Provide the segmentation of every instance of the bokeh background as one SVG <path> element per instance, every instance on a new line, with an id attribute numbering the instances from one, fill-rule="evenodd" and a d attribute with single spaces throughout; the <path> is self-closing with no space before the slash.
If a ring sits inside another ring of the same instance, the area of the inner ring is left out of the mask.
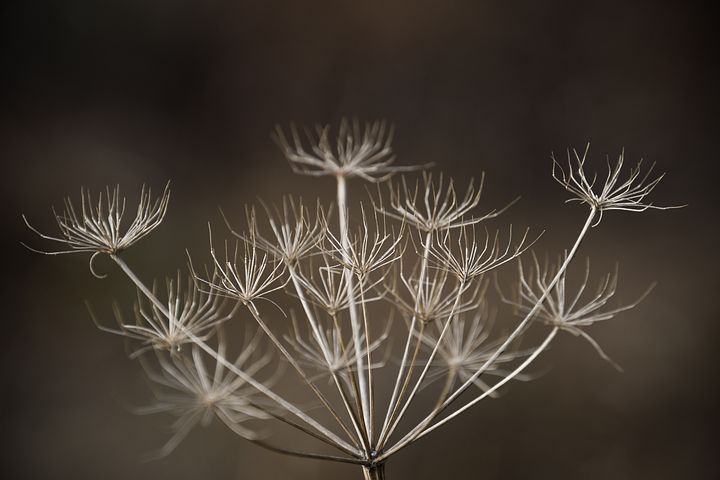
<path id="1" fill-rule="evenodd" d="M 24 227 L 19 214 L 26 213 L 40 229 L 52 229 L 50 207 L 83 185 L 96 189 L 118 182 L 132 195 L 144 181 L 158 188 L 172 178 L 174 196 L 164 225 L 127 255 L 145 279 L 171 273 L 185 262 L 185 247 L 197 254 L 207 251 L 206 221 L 219 225 L 218 204 L 239 216 L 243 204 L 259 197 L 271 201 L 287 193 L 332 199 L 332 181 L 294 177 L 268 136 L 276 123 L 336 122 L 343 116 L 386 118 L 397 126 L 395 149 L 402 164 L 436 162 L 437 168 L 461 178 L 488 174 L 484 206 L 498 206 L 520 194 L 524 197 L 500 222 L 548 230 L 536 250 L 553 254 L 565 247 L 585 218 L 582 207 L 562 204 L 566 196 L 550 175 L 550 154 L 591 142 L 590 159 L 599 169 L 624 146 L 629 162 L 643 157 L 669 173 L 653 197 L 661 204 L 689 204 L 684 210 L 608 215 L 581 248 L 600 273 L 620 262 L 620 302 L 634 300 L 652 280 L 659 285 L 637 310 L 592 329 L 594 336 L 626 370 L 619 375 L 582 341 L 564 335 L 540 361 L 548 370 L 535 382 L 514 384 L 499 401 L 489 401 L 396 457 L 388 468 L 389 478 L 718 479 L 718 358 L 717 149 L 718 75 L 713 18 L 700 3 L 632 0 L 593 2 L 223 1 L 147 0 L 105 1 L 4 2 L 1 18 L 2 78 L 0 117 L 3 210 L 2 427 L 1 472 L 12 479 L 190 479 L 359 478 L 356 468 L 281 457 L 240 441 L 219 425 L 195 431 L 169 458 L 148 463 L 140 459 L 167 439 L 167 419 L 135 416 L 131 408 L 151 400 L 137 363 L 127 361 L 121 340 L 97 331 L 84 310 L 84 298 L 105 311 L 111 299 L 129 304 L 134 292 L 109 263 L 97 263 L 112 274 L 101 282 L 88 273 L 86 257 L 41 257 L 20 247 L 21 240 L 46 247 Z"/>

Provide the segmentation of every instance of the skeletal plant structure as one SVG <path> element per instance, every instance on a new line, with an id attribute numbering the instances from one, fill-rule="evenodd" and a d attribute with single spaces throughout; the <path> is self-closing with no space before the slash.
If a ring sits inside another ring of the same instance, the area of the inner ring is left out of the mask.
<path id="1" fill-rule="evenodd" d="M 654 206 L 647 198 L 662 178 L 636 167 L 625 173 L 623 152 L 602 178 L 586 173 L 586 152 L 569 151 L 565 166 L 553 158 L 553 176 L 588 213 L 576 237 L 555 265 L 542 264 L 533 254 L 529 269 L 519 258 L 539 236 L 506 228 L 491 234 L 486 224 L 506 209 L 479 209 L 484 177 L 460 192 L 452 180 L 424 172 L 417 178 L 419 168 L 396 166 L 391 144 L 394 131 L 383 122 L 366 123 L 343 121 L 336 136 L 328 126 L 300 132 L 292 125 L 287 133 L 278 126 L 274 138 L 296 174 L 332 177 L 336 183 L 336 205 L 326 208 L 286 197 L 277 207 L 246 208 L 246 224 L 238 229 L 226 218 L 230 236 L 218 250 L 211 234 L 208 266 L 200 269 L 189 260 L 187 278 L 180 274 L 148 288 L 123 259 L 123 253 L 160 225 L 168 208 L 169 186 L 157 197 L 143 187 L 134 220 L 125 226 L 125 201 L 116 187 L 95 198 L 83 188 L 79 206 L 67 198 L 61 211 L 53 211 L 60 232 L 52 237 L 25 223 L 45 240 L 63 245 L 59 251 L 40 251 L 47 254 L 90 253 L 90 272 L 101 278 L 93 261 L 102 254 L 110 258 L 138 289 L 132 320 L 126 320 L 120 307 L 115 306 L 116 328 L 94 319 L 102 330 L 125 337 L 130 346 L 130 358 L 138 358 L 152 385 L 156 402 L 142 411 L 170 414 L 174 433 L 158 454 L 167 456 L 194 427 L 217 418 L 238 435 L 265 448 L 289 455 L 357 464 L 367 480 L 385 478 L 385 465 L 393 455 L 444 425 L 487 397 L 495 397 L 506 382 L 530 379 L 526 370 L 562 331 L 587 340 L 603 358 L 610 360 L 585 328 L 637 305 L 608 306 L 617 286 L 617 273 L 603 277 L 595 294 L 585 294 L 590 268 L 574 290 L 565 276 L 585 236 L 600 223 L 605 212 L 674 208 Z M 512 305 L 519 319 L 505 322 L 504 333 L 493 330 L 495 311 L 489 304 L 487 286 L 494 270 L 517 260 L 520 281 L 512 294 L 500 293 L 501 300 Z M 260 426 L 267 422 L 281 422 L 309 436 L 307 448 L 284 445 Z M 382 184 L 356 212 L 348 209 L 348 185 L 350 180 Z M 293 380 L 301 383 L 312 400 L 291 398 L 277 387 Z M 534 346 L 519 343 L 532 328 L 542 333 Z M 244 323 L 245 336 L 228 334 L 228 322 Z M 405 171 L 398 181 L 390 177 Z"/>

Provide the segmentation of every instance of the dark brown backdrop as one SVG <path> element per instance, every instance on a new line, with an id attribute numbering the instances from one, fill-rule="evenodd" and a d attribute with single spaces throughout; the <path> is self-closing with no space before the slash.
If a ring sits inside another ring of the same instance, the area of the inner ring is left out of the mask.
<path id="1" fill-rule="evenodd" d="M 599 268 L 621 264 L 621 300 L 632 300 L 653 279 L 660 283 L 652 295 L 632 313 L 592 329 L 595 336 L 627 371 L 618 375 L 584 343 L 563 337 L 542 360 L 553 368 L 536 382 L 513 385 L 501 401 L 490 401 L 396 457 L 389 467 L 390 478 L 581 479 L 717 478 L 718 363 L 716 175 L 717 64 L 711 48 L 713 20 L 701 5 L 684 2 L 626 1 L 582 2 L 268 2 L 154 0 L 10 2 L 2 7 L 2 83 L 0 119 L 0 156 L 3 165 L 4 275 L 2 329 L 2 470 L 11 478 L 116 479 L 359 478 L 353 468 L 278 457 L 240 441 L 218 426 L 194 432 L 170 458 L 148 464 L 138 459 L 166 439 L 165 421 L 134 416 L 128 409 L 150 399 L 136 364 L 125 359 L 121 341 L 96 331 L 83 308 L 84 297 L 104 306 L 114 297 L 127 302 L 133 293 L 116 273 L 102 282 L 90 277 L 84 257 L 40 257 L 20 248 L 19 241 L 37 242 L 21 223 L 20 212 L 28 213 L 39 227 L 51 228 L 49 206 L 80 187 L 120 183 L 132 192 L 144 181 L 157 186 L 172 178 L 174 195 L 165 225 L 128 255 L 145 277 L 164 275 L 184 262 L 184 248 L 200 253 L 206 249 L 205 221 L 218 222 L 217 204 L 236 210 L 259 195 L 271 201 L 286 193 L 332 196 L 331 182 L 294 177 L 268 137 L 275 122 L 332 122 L 343 116 L 384 117 L 397 124 L 396 150 L 402 163 L 436 162 L 439 168 L 459 177 L 488 173 L 486 205 L 496 206 L 520 193 L 524 199 L 504 220 L 549 231 L 537 248 L 552 253 L 564 247 L 582 220 L 581 208 L 562 204 L 566 196 L 550 177 L 549 153 L 590 142 L 594 166 L 624 146 L 630 162 L 645 157 L 669 173 L 654 197 L 660 202 L 690 204 L 682 211 L 610 215 L 582 248 Z"/>

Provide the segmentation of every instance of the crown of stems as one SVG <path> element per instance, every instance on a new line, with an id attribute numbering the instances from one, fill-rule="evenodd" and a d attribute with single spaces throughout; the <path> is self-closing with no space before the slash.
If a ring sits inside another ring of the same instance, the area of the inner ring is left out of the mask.
<path id="1" fill-rule="evenodd" d="M 642 167 L 642 160 L 632 169 L 624 180 L 620 180 L 624 161 L 624 150 L 621 151 L 615 164 L 611 164 L 609 156 L 607 158 L 607 174 L 600 187 L 596 187 L 598 178 L 595 172 L 590 180 L 585 170 L 585 164 L 589 148 L 589 143 L 580 157 L 578 150 L 567 150 L 567 171 L 552 155 L 553 165 L 553 177 L 568 191 L 574 195 L 568 202 L 577 201 L 585 203 L 600 213 L 596 225 L 601 221 L 603 212 L 609 210 L 620 210 L 634 212 L 640 212 L 650 209 L 662 209 L 680 208 L 683 206 L 657 206 L 645 199 L 652 192 L 665 175 L 664 173 L 651 178 L 654 162 L 643 174 Z"/>
<path id="2" fill-rule="evenodd" d="M 641 211 L 657 207 L 647 199 L 662 178 L 637 167 L 623 174 L 624 152 L 601 180 L 585 174 L 585 153 L 572 152 L 564 169 L 554 158 L 553 175 L 576 200 L 591 206 L 586 221 L 565 257 L 555 266 L 534 261 L 528 270 L 519 262 L 520 277 L 516 298 L 501 298 L 524 317 L 510 332 L 492 333 L 494 318 L 485 299 L 485 274 L 518 257 L 536 241 L 527 235 L 475 234 L 476 224 L 500 215 L 510 206 L 478 213 L 485 175 L 459 193 L 451 179 L 426 173 L 415 183 L 403 178 L 391 187 L 387 204 L 378 193 L 371 209 L 349 219 L 347 178 L 357 177 L 376 183 L 398 172 L 417 168 L 395 166 L 391 147 L 392 131 L 384 122 L 367 123 L 342 121 L 336 139 L 328 126 L 319 126 L 301 136 L 292 124 L 288 135 L 278 126 L 274 138 L 297 174 L 336 177 L 339 225 L 332 225 L 318 203 L 315 212 L 288 196 L 275 208 L 264 207 L 268 222 L 258 226 L 255 209 L 246 209 L 247 229 L 236 233 L 222 215 L 237 240 L 216 250 L 210 237 L 212 265 L 199 276 L 190 262 L 192 277 L 185 283 L 179 278 L 166 281 L 167 295 L 154 284 L 149 290 L 118 254 L 158 227 L 168 209 L 169 185 L 157 199 L 143 186 L 135 219 L 122 227 L 125 203 L 117 188 L 109 189 L 97 199 L 82 189 L 79 210 L 67 199 L 61 213 L 54 212 L 61 233 L 52 238 L 27 225 L 43 238 L 64 244 L 65 249 L 47 254 L 90 252 L 90 270 L 98 254 L 108 254 L 139 290 L 134 322 L 126 323 L 115 305 L 117 328 L 99 328 L 128 338 L 153 383 L 156 402 L 142 412 L 174 415 L 173 434 L 159 454 L 169 454 L 195 425 L 206 425 L 216 417 L 241 436 L 283 454 L 361 464 L 367 478 L 380 479 L 387 458 L 455 418 L 514 379 L 527 380 L 525 369 L 548 347 L 560 329 L 585 338 L 604 359 L 610 360 L 584 329 L 635 306 L 608 307 L 617 287 L 617 271 L 603 278 L 595 294 L 587 294 L 589 266 L 579 287 L 570 293 L 566 283 L 566 270 L 593 222 L 599 222 L 605 210 Z M 342 457 L 277 448 L 258 439 L 251 420 L 276 419 L 344 453 Z M 338 422 L 329 427 L 296 402 L 275 392 L 272 385 L 283 371 L 261 341 L 267 339 L 326 407 L 323 419 Z M 292 315 L 283 332 L 276 332 L 255 303 L 287 287 L 286 294 L 300 302 L 302 317 Z M 222 326 L 243 304 L 260 328 L 240 342 L 238 356 L 228 354 Z M 403 353 L 389 391 L 373 372 L 385 366 L 390 351 L 392 318 L 400 313 Z M 445 378 L 428 414 L 411 420 L 408 409 L 419 405 L 418 394 L 433 382 Z M 530 326 L 549 325 L 546 337 L 532 349 L 519 349 Z M 319 379 L 326 379 L 335 390 L 332 400 L 320 391 Z M 407 240 L 417 234 L 416 249 L 406 250 Z M 389 311 L 368 302 L 386 299 Z M 385 225 L 401 221 L 394 231 Z M 460 398 L 463 405 L 451 409 Z"/>
<path id="3" fill-rule="evenodd" d="M 175 353 L 181 350 L 182 345 L 193 343 L 192 336 L 206 340 L 214 332 L 215 328 L 232 317 L 236 309 L 229 309 L 227 299 L 219 295 L 217 289 L 201 290 L 192 276 L 188 276 L 184 285 L 179 271 L 175 278 L 168 277 L 165 282 L 167 295 L 167 315 L 152 304 L 149 305 L 143 295 L 139 291 L 133 310 L 136 323 L 126 323 L 118 305 L 114 303 L 113 308 L 118 329 L 107 328 L 99 323 L 91 310 L 91 315 L 98 328 L 106 332 L 121 335 L 133 341 L 139 342 L 139 346 L 132 351 L 130 358 L 137 357 L 149 349 L 166 350 Z M 158 298 L 157 284 L 153 284 L 153 295 Z"/>
<path id="4" fill-rule="evenodd" d="M 366 122 L 363 129 L 358 120 L 349 121 L 343 118 L 340 125 L 336 141 L 332 143 L 330 126 L 315 125 L 314 133 L 309 127 L 304 129 L 305 143 L 294 124 L 290 125 L 290 135 L 292 142 L 288 141 L 282 128 L 277 125 L 273 138 L 283 152 L 295 173 L 314 176 L 332 175 L 348 178 L 359 177 L 371 182 L 380 182 L 398 172 L 414 170 L 418 167 L 406 167 L 393 165 L 395 159 L 391 147 L 394 131 L 392 126 L 388 127 L 385 121 Z"/>
<path id="5" fill-rule="evenodd" d="M 60 213 L 53 207 L 53 213 L 61 235 L 56 237 L 43 234 L 29 223 L 24 214 L 23 219 L 28 227 L 42 238 L 64 244 L 69 249 L 57 251 L 41 251 L 25 245 L 29 249 L 36 252 L 51 255 L 74 253 L 93 253 L 90 262 L 90 270 L 96 277 L 103 278 L 93 270 L 92 262 L 96 255 L 101 253 L 116 254 L 130 247 L 152 231 L 161 223 L 166 213 L 170 194 L 170 182 L 168 182 L 161 196 L 153 200 L 151 189 L 144 186 L 142 188 L 135 218 L 126 229 L 122 225 L 127 200 L 120 196 L 119 185 L 114 188 L 106 187 L 105 195 L 99 194 L 95 200 L 90 192 L 82 187 L 80 209 L 76 209 L 70 197 L 64 198 L 64 208 Z"/>
<path id="6" fill-rule="evenodd" d="M 483 300 L 475 311 L 464 314 L 454 314 L 450 326 L 441 338 L 442 325 L 438 322 L 434 322 L 431 329 L 424 330 L 422 334 L 416 333 L 427 350 L 432 350 L 438 345 L 438 355 L 434 361 L 435 370 L 426 377 L 426 385 L 447 376 L 452 385 L 457 380 L 464 383 L 469 380 L 488 360 L 492 360 L 485 370 L 486 374 L 503 377 L 510 371 L 502 366 L 510 364 L 516 359 L 526 357 L 532 351 L 518 349 L 507 351 L 493 359 L 493 355 L 506 337 L 491 339 L 491 333 L 495 319 L 495 312 L 490 312 L 487 302 Z M 479 377 L 472 380 L 473 384 L 483 391 L 490 391 L 490 386 Z M 526 375 L 519 375 L 514 378 L 525 382 L 531 378 Z M 490 397 L 497 397 L 498 393 L 491 390 Z M 485 284 L 481 297 L 484 297 Z"/>
<path id="7" fill-rule="evenodd" d="M 157 354 L 157 369 L 147 361 L 141 362 L 152 384 L 156 402 L 150 406 L 139 409 L 140 414 L 166 413 L 176 417 L 172 425 L 173 435 L 158 452 L 156 456 L 161 457 L 170 454 L 196 425 L 206 426 L 216 417 L 238 435 L 249 440 L 255 440 L 258 434 L 244 424 L 251 420 L 261 420 L 270 418 L 256 389 L 225 368 L 222 362 L 210 358 L 194 345 L 189 356 L 180 354 L 168 357 Z M 262 352 L 261 337 L 257 334 L 247 336 L 239 354 L 233 364 L 250 375 L 259 375 L 271 361 L 272 357 L 269 352 Z M 227 349 L 224 336 L 219 329 L 217 353 L 222 358 L 226 358 Z M 269 383 L 275 380 L 276 374 L 272 374 Z"/>
<path id="8" fill-rule="evenodd" d="M 574 295 L 568 292 L 566 284 L 566 271 L 561 275 L 555 286 L 536 310 L 535 318 L 542 322 L 586 339 L 595 349 L 601 357 L 620 370 L 619 366 L 608 357 L 599 345 L 582 327 L 590 326 L 598 322 L 613 319 L 618 313 L 635 308 L 650 292 L 654 286 L 653 283 L 636 301 L 624 306 L 607 309 L 607 304 L 616 292 L 618 275 L 617 269 L 602 278 L 593 294 L 585 295 L 590 273 L 590 261 L 586 259 L 584 276 Z M 558 266 L 565 259 L 561 257 L 556 265 L 550 264 L 546 260 L 542 266 L 535 255 L 530 268 L 526 270 L 518 261 L 519 279 L 515 300 L 502 296 L 503 301 L 514 306 L 519 315 L 527 315 L 539 301 L 544 291 L 548 290 L 552 278 L 556 275 Z"/>
<path id="9" fill-rule="evenodd" d="M 484 172 L 477 186 L 472 178 L 463 197 L 458 197 L 452 178 L 445 184 L 442 173 L 435 182 L 431 173 L 423 172 L 423 183 L 417 182 L 413 186 L 409 186 L 405 177 L 396 185 L 390 185 L 390 209 L 388 210 L 381 206 L 380 210 L 386 215 L 403 221 L 421 231 L 430 232 L 452 229 L 475 224 L 498 216 L 519 199 L 514 200 L 500 210 L 494 209 L 482 215 L 475 216 L 471 213 L 479 205 L 484 183 Z"/>
<path id="10" fill-rule="evenodd" d="M 456 235 L 452 235 L 448 230 L 441 234 L 429 250 L 431 258 L 438 268 L 446 269 L 462 282 L 467 282 L 488 272 L 518 257 L 534 244 L 540 236 L 530 242 L 528 239 L 529 229 L 526 229 L 519 241 L 513 246 L 513 239 L 512 226 L 510 227 L 507 242 L 501 242 L 498 230 L 492 237 L 486 230 L 485 239 L 481 243 L 477 242 L 474 228 L 470 227 L 462 227 Z"/>

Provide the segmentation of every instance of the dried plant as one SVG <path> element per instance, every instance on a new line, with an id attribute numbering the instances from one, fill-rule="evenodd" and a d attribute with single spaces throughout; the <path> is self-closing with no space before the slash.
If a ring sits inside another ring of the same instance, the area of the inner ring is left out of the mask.
<path id="1" fill-rule="evenodd" d="M 246 227 L 237 229 L 222 215 L 234 238 L 217 251 L 210 234 L 210 267 L 198 272 L 190 262 L 192 278 L 183 284 L 180 276 L 168 282 L 164 301 L 157 286 L 148 289 L 119 255 L 160 224 L 167 208 L 169 189 L 156 200 L 143 188 L 136 217 L 128 229 L 120 229 L 125 205 L 117 187 L 95 202 L 83 189 L 80 212 L 67 199 L 63 214 L 54 213 L 61 234 L 50 237 L 27 225 L 43 238 L 67 245 L 58 253 L 91 253 L 91 261 L 98 255 L 107 253 L 139 290 L 134 323 L 126 323 L 116 306 L 118 328 L 100 327 L 127 338 L 155 388 L 156 403 L 143 411 L 174 415 L 174 434 L 159 453 L 167 456 L 194 426 L 218 418 L 240 436 L 263 447 L 285 454 L 361 465 L 366 479 L 384 479 L 386 463 L 392 456 L 488 397 L 494 397 L 511 380 L 529 380 L 528 368 L 562 330 L 588 340 L 604 360 L 610 360 L 584 328 L 638 305 L 606 308 L 617 287 L 617 274 L 605 276 L 595 294 L 584 299 L 590 268 L 574 294 L 570 294 L 566 272 L 586 235 L 610 209 L 638 212 L 657 207 L 646 199 L 663 176 L 652 179 L 637 167 L 622 181 L 623 153 L 602 182 L 585 172 L 587 152 L 569 154 L 567 170 L 554 161 L 553 175 L 576 200 L 590 207 L 583 225 L 557 265 L 541 265 L 535 256 L 529 270 L 519 263 L 519 283 L 514 296 L 500 296 L 521 318 L 514 323 L 496 321 L 487 293 L 487 275 L 518 258 L 540 237 L 524 230 L 522 235 L 492 233 L 484 225 L 508 208 L 478 210 L 484 179 L 458 193 L 453 181 L 424 172 L 418 182 L 404 177 L 393 183 L 388 177 L 417 168 L 395 165 L 391 144 L 393 131 L 383 123 L 342 122 L 335 142 L 328 127 L 318 127 L 303 140 L 294 125 L 290 129 L 291 142 L 279 127 L 274 137 L 296 173 L 335 178 L 337 222 L 319 203 L 313 210 L 288 196 L 279 207 L 264 207 L 264 216 L 246 208 Z M 338 454 L 279 446 L 257 431 L 263 423 L 281 422 L 336 450 Z M 373 183 L 388 181 L 390 197 L 386 203 L 381 194 L 369 199 L 373 207 L 352 215 L 348 205 L 348 180 L 356 177 Z M 307 387 L 312 403 L 279 392 L 278 382 L 290 381 L 284 366 Z M 256 326 L 238 341 L 222 332 L 234 321 Z M 544 330 L 541 342 L 527 346 L 530 329 Z M 421 395 L 433 399 L 428 410 L 418 399 Z M 388 358 L 392 346 L 399 347 L 396 358 Z M 229 346 L 238 349 L 233 361 L 228 354 Z"/>

